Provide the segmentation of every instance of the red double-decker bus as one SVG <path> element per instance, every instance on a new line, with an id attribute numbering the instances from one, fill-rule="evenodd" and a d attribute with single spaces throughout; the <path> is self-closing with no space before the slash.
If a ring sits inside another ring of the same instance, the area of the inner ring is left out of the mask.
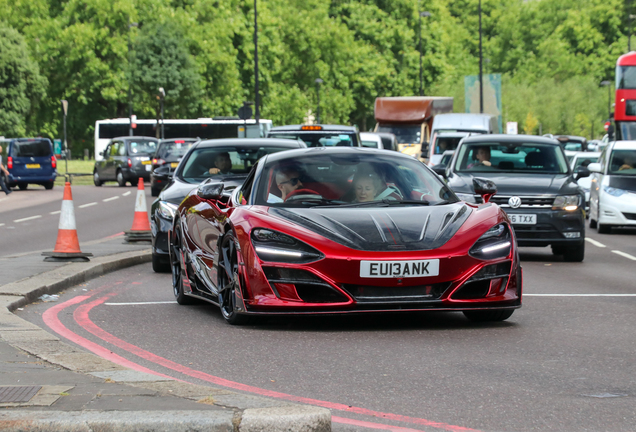
<path id="1" fill-rule="evenodd" d="M 616 71 L 616 92 L 614 117 L 616 128 L 616 140 L 636 140 L 636 52 L 631 52 L 620 57 L 617 62 Z"/>

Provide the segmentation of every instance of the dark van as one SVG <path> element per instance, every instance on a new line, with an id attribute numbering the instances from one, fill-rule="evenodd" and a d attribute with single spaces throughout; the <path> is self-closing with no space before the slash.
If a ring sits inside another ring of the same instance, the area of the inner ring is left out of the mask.
<path id="1" fill-rule="evenodd" d="M 3 162 L 9 173 L 6 182 L 9 188 L 17 186 L 22 190 L 26 190 L 29 184 L 35 184 L 42 185 L 47 189 L 53 189 L 55 180 L 57 176 L 57 162 L 53 152 L 53 147 L 51 141 L 46 138 L 20 138 L 16 139 L 10 139 L 5 142 L 6 146 L 3 156 Z"/>

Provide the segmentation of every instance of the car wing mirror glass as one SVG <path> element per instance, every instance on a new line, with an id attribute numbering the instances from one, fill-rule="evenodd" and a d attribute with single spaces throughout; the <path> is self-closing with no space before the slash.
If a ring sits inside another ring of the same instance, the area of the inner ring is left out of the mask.
<path id="1" fill-rule="evenodd" d="M 210 183 L 204 182 L 198 187 L 197 191 L 197 195 L 202 198 L 208 200 L 219 200 L 222 196 L 224 188 L 224 183 Z"/>
<path id="2" fill-rule="evenodd" d="M 473 178 L 473 184 L 474 190 L 476 194 L 481 195 L 484 203 L 488 203 L 492 196 L 497 193 L 497 188 L 496 184 L 492 181 L 488 179 L 482 178 Z"/>
<path id="3" fill-rule="evenodd" d="M 574 178 L 576 179 L 574 180 L 578 180 L 582 178 L 589 177 L 591 173 L 588 167 L 579 166 L 576 170 Z"/>
<path id="4" fill-rule="evenodd" d="M 601 163 L 590 163 L 587 167 L 588 170 L 592 173 L 602 173 Z"/>

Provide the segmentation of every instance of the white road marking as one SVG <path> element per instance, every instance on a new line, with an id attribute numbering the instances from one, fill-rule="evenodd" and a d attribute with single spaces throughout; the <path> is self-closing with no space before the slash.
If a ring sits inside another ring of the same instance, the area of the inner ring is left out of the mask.
<path id="1" fill-rule="evenodd" d="M 91 202 L 93 203 L 89 203 L 82 205 L 80 205 L 79 208 L 84 208 L 96 205 L 99 203 L 95 202 Z"/>
<path id="2" fill-rule="evenodd" d="M 62 213 L 61 212 L 61 210 L 57 210 L 59 211 L 50 212 L 50 215 L 54 215 Z"/>
<path id="3" fill-rule="evenodd" d="M 5 224 L 4 223 L 0 223 L 0 227 L 4 226 Z"/>
<path id="4" fill-rule="evenodd" d="M 127 196 L 131 194 L 131 191 L 129 191 L 123 194 L 121 195 L 123 196 Z"/>
<path id="5" fill-rule="evenodd" d="M 533 294 L 523 293 L 524 297 L 528 296 L 541 297 L 636 297 L 636 294 Z"/>
<path id="6" fill-rule="evenodd" d="M 587 237 L 586 236 L 585 240 L 593 245 L 598 247 L 600 248 L 604 248 L 607 246 L 591 238 Z"/>
<path id="7" fill-rule="evenodd" d="M 107 302 L 103 304 L 107 305 L 111 305 L 115 306 L 124 305 L 145 305 L 166 304 L 174 304 L 177 302 L 175 301 L 158 301 L 154 302 L 129 302 L 115 303 Z"/>
<path id="8" fill-rule="evenodd" d="M 618 255 L 622 256 L 631 260 L 636 261 L 636 257 L 634 257 L 634 256 L 624 252 L 616 250 L 612 250 L 612 252 Z"/>
<path id="9" fill-rule="evenodd" d="M 16 223 L 37 219 L 42 217 L 41 215 L 38 215 L 30 217 L 14 220 L 13 222 Z"/>
<path id="10" fill-rule="evenodd" d="M 116 196 L 109 198 L 101 200 L 104 202 L 107 202 L 115 200 L 120 198 L 118 197 L 120 196 Z"/>

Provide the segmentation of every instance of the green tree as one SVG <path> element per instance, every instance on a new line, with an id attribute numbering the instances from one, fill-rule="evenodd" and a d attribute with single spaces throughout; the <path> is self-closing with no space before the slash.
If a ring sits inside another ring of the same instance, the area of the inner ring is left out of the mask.
<path id="1" fill-rule="evenodd" d="M 28 127 L 30 118 L 38 104 L 44 96 L 47 83 L 46 79 L 40 75 L 38 64 L 32 58 L 28 47 L 22 35 L 16 30 L 0 22 L 0 135 L 9 136 L 24 136 L 29 132 L 36 132 Z"/>

